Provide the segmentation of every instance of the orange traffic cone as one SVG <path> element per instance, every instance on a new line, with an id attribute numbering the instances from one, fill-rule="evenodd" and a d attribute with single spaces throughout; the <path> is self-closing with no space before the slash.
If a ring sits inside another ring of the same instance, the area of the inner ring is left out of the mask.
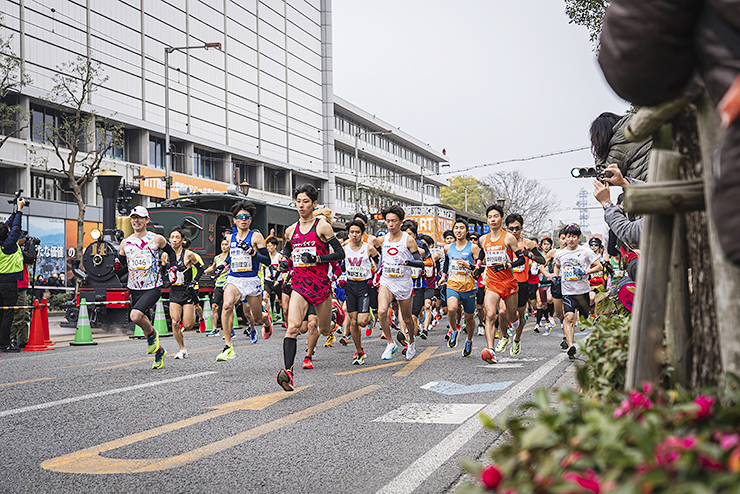
<path id="1" fill-rule="evenodd" d="M 41 312 L 44 331 L 44 343 L 48 346 L 54 346 L 55 344 L 50 338 L 49 330 L 48 317 L 48 306 L 47 299 L 43 297 L 41 307 Z"/>
<path id="2" fill-rule="evenodd" d="M 43 319 L 38 300 L 34 300 L 34 307 L 30 327 L 30 335 L 28 343 L 23 349 L 23 351 L 40 351 L 53 350 L 53 348 L 48 348 L 44 340 L 44 336 Z M 48 323 L 45 331 L 48 332 Z"/>

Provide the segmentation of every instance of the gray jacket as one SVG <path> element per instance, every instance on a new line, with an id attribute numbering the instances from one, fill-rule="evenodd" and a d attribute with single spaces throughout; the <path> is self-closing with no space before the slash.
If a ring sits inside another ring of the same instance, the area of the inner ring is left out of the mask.
<path id="1" fill-rule="evenodd" d="M 642 226 L 642 217 L 632 222 L 627 216 L 625 212 L 621 206 L 613 205 L 604 210 L 604 219 L 611 231 L 613 231 L 617 238 L 623 242 L 632 249 L 639 249 L 639 244 Z"/>

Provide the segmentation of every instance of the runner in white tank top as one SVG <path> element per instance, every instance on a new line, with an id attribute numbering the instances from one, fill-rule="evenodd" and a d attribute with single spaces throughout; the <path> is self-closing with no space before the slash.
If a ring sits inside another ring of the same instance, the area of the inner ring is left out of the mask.
<path id="1" fill-rule="evenodd" d="M 387 287 L 391 292 L 397 301 L 407 300 L 411 297 L 413 289 L 413 280 L 411 276 L 411 269 L 406 265 L 406 261 L 413 261 L 413 256 L 407 246 L 410 239 L 406 232 L 402 232 L 400 239 L 396 242 L 392 242 L 389 236 L 385 237 L 382 250 L 382 275 L 380 280 L 380 284 Z"/>

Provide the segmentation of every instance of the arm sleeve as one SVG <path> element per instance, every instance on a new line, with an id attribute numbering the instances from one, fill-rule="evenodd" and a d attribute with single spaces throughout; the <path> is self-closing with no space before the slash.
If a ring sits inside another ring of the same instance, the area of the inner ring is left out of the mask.
<path id="1" fill-rule="evenodd" d="M 266 266 L 271 266 L 271 260 L 269 254 L 269 252 L 266 247 L 261 247 L 253 257 L 262 264 Z"/>
<path id="2" fill-rule="evenodd" d="M 339 261 L 343 260 L 345 257 L 345 253 L 340 241 L 334 235 L 328 242 L 334 251 L 335 252 L 325 255 L 319 256 L 321 263 L 327 263 Z"/>
<path id="3" fill-rule="evenodd" d="M 205 270 L 205 266 L 201 263 L 199 263 L 195 266 L 196 268 L 196 273 L 194 277 L 193 278 L 193 283 L 197 284 L 198 280 L 200 279 L 203 274 Z"/>
<path id="4" fill-rule="evenodd" d="M 545 264 L 546 262 L 545 258 L 539 250 L 537 246 L 530 250 L 531 254 L 532 254 L 530 258 L 539 264 Z"/>
<path id="5" fill-rule="evenodd" d="M 446 274 L 449 270 L 449 256 L 446 254 L 445 254 L 443 266 L 443 274 Z"/>
<path id="6" fill-rule="evenodd" d="M 424 268 L 424 263 L 421 256 L 421 254 L 418 249 L 417 251 L 412 254 L 415 260 L 407 261 L 407 266 L 409 266 L 417 268 Z"/>
<path id="7" fill-rule="evenodd" d="M 617 206 L 611 206 L 604 211 L 604 219 L 608 226 L 614 233 L 618 239 L 622 241 L 633 249 L 639 248 L 639 244 L 642 226 L 642 220 L 631 221 L 626 216 L 621 208 Z"/>
<path id="8" fill-rule="evenodd" d="M 6 223 L 9 229 L 8 235 L 2 245 L 2 249 L 5 254 L 14 254 L 18 248 L 17 242 L 20 237 L 21 231 L 22 211 L 18 211 L 10 215 Z"/>
<path id="9" fill-rule="evenodd" d="M 518 250 L 514 252 L 517 257 L 516 260 L 515 260 L 511 263 L 511 267 L 516 267 L 524 265 L 526 261 L 526 259 L 522 252 L 522 250 Z"/>
<path id="10" fill-rule="evenodd" d="M 606 250 L 608 254 L 613 257 L 619 257 L 620 253 L 617 247 L 617 238 L 613 231 L 609 228 L 607 246 Z"/>
<path id="11" fill-rule="evenodd" d="M 283 249 L 281 252 L 281 254 L 285 260 L 291 259 L 293 247 L 291 242 L 287 241 L 286 241 L 284 245 Z"/>
<path id="12" fill-rule="evenodd" d="M 177 256 L 174 250 L 168 241 L 165 246 L 161 250 L 166 253 L 168 256 L 168 261 L 167 259 L 168 264 L 172 265 L 177 264 Z"/>

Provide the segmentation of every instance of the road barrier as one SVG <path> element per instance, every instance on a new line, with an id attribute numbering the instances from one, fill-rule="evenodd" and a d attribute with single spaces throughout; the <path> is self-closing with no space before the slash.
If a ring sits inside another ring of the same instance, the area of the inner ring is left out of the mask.
<path id="1" fill-rule="evenodd" d="M 22 351 L 41 351 L 54 350 L 54 348 L 49 348 L 45 342 L 45 334 L 48 334 L 48 317 L 45 319 L 43 315 L 41 307 L 37 299 L 34 303 L 30 328 L 29 341 Z"/>

